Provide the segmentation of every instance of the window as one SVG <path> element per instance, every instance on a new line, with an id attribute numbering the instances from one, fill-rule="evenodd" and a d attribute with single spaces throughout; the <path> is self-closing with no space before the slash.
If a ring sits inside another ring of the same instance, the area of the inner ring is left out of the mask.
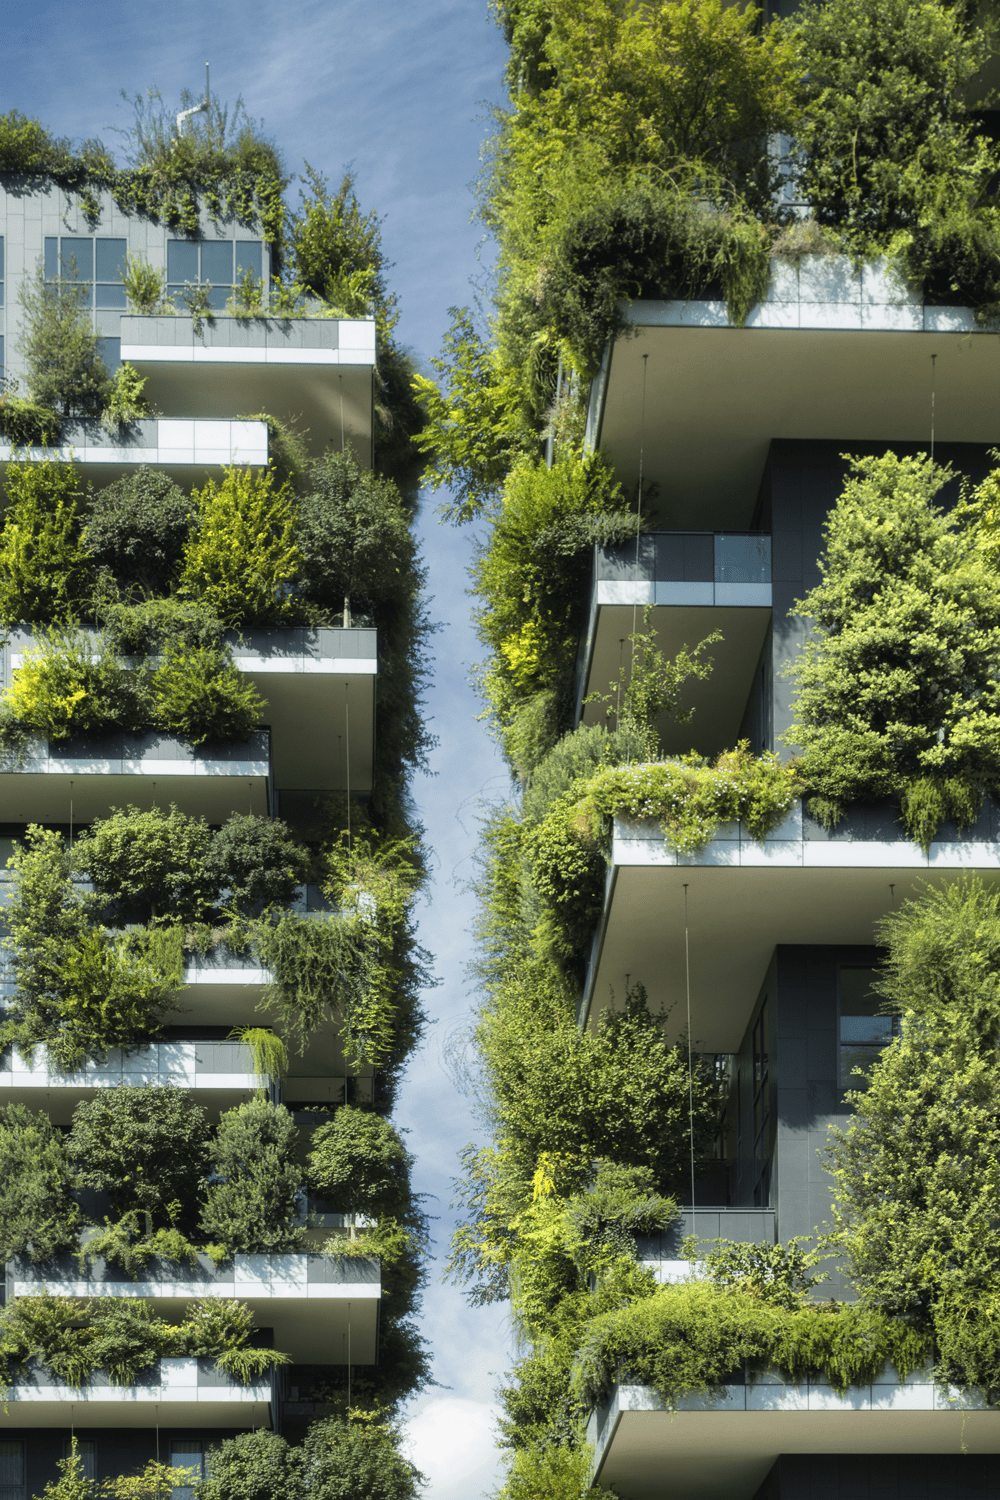
<path id="1" fill-rule="evenodd" d="M 96 1443 L 92 1440 L 78 1440 L 76 1444 L 77 1451 L 81 1464 L 83 1476 L 87 1479 L 92 1480 L 96 1479 Z M 64 1458 L 69 1459 L 72 1453 L 72 1441 L 64 1441 Z"/>
<path id="2" fill-rule="evenodd" d="M 767 1047 L 767 1003 L 765 998 L 752 1031 L 754 1171 L 754 1206 L 768 1207 L 770 1168 L 770 1129 L 769 1057 Z"/>
<path id="3" fill-rule="evenodd" d="M 839 969 L 839 1086 L 843 1089 L 856 1089 L 865 1087 L 864 1079 L 854 1075 L 858 1068 L 867 1076 L 883 1051 L 899 1033 L 899 1016 L 880 1014 L 883 998 L 872 989 L 877 970 L 873 967 L 844 967 Z"/>
<path id="4" fill-rule="evenodd" d="M 100 341 L 100 355 L 110 375 L 114 375 L 120 366 L 121 362 L 120 352 L 121 348 L 121 337 L 103 337 Z"/>
<path id="5" fill-rule="evenodd" d="M 44 271 L 46 280 L 55 280 L 62 276 L 72 279 L 74 275 L 82 289 L 81 303 L 85 307 L 118 310 L 126 310 L 127 302 L 122 278 L 128 242 L 123 238 L 87 238 L 75 236 L 46 237 L 44 244 Z"/>
<path id="6" fill-rule="evenodd" d="M 192 1471 L 195 1480 L 205 1478 L 205 1468 L 203 1444 L 200 1440 L 173 1440 L 171 1444 L 170 1466 L 175 1469 L 186 1469 Z M 193 1500 L 193 1484 L 179 1484 L 173 1490 L 173 1500 Z"/>
<path id="7" fill-rule="evenodd" d="M 169 240 L 167 244 L 167 269 L 168 291 L 176 304 L 181 305 L 186 282 L 210 284 L 210 303 L 213 310 L 223 311 L 233 291 L 234 281 L 239 281 L 248 269 L 258 281 L 263 277 L 263 243 L 259 241 L 236 242 L 229 240 L 203 241 Z"/>
<path id="8" fill-rule="evenodd" d="M 4 349 L 4 336 L 0 334 L 0 381 L 2 381 L 4 377 L 5 360 Z"/>
<path id="9" fill-rule="evenodd" d="M 24 1459 L 24 1444 L 19 1441 L 0 1441 L 0 1500 L 24 1500 L 25 1492 Z"/>
<path id="10" fill-rule="evenodd" d="M 0 234 L 0 307 L 4 306 L 4 281 L 5 277 L 4 258 L 4 237 Z M 2 378 L 2 371 L 0 371 L 0 378 Z"/>

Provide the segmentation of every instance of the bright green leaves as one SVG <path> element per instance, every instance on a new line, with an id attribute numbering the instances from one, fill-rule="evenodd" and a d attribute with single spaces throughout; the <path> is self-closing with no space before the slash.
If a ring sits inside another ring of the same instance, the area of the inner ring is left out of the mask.
<path id="1" fill-rule="evenodd" d="M 22 622 L 68 623 L 92 588 L 92 562 L 81 540 L 83 481 L 74 464 L 29 462 L 8 465 L 5 478 L 7 503 L 4 527 L 0 537 L 0 622 L 6 630 Z"/>
<path id="2" fill-rule="evenodd" d="M 225 470 L 221 484 L 211 479 L 194 496 L 198 509 L 198 526 L 185 547 L 179 591 L 205 604 L 227 626 L 279 623 L 293 612 L 289 586 L 301 564 L 294 538 L 295 505 L 287 486 L 276 489 L 271 474 L 232 466 Z"/>
<path id="3" fill-rule="evenodd" d="M 852 460 L 852 473 L 827 525 L 822 581 L 795 609 L 818 625 L 793 667 L 798 689 L 788 741 L 802 746 L 801 772 L 814 789 L 813 808 L 834 823 L 848 803 L 899 797 L 910 834 L 927 848 L 941 820 L 950 815 L 966 826 L 973 821 L 984 793 L 1000 783 L 1000 687 L 994 666 L 1000 654 L 1000 605 L 994 573 L 973 532 L 935 507 L 934 499 L 951 476 L 923 456 L 902 459 L 889 455 Z"/>

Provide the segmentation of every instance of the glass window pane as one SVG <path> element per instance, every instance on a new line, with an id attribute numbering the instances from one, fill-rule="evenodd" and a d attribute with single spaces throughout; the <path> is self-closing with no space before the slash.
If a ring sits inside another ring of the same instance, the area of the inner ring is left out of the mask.
<path id="1" fill-rule="evenodd" d="M 4 307 L 4 283 L 0 280 L 0 307 Z"/>
<path id="2" fill-rule="evenodd" d="M 4 365 L 4 337 L 0 334 L 0 379 L 3 379 Z"/>
<path id="3" fill-rule="evenodd" d="M 23 1443 L 18 1441 L 0 1441 L 0 1500 L 24 1500 L 24 1454 Z"/>
<path id="4" fill-rule="evenodd" d="M 109 374 L 114 375 L 121 363 L 120 353 L 121 337 L 105 337 L 100 340 L 100 353 Z"/>
<path id="5" fill-rule="evenodd" d="M 233 244 L 230 240 L 219 242 L 203 242 L 201 246 L 201 280 L 215 285 L 220 284 L 231 286 L 233 279 Z"/>
<path id="6" fill-rule="evenodd" d="M 120 285 L 103 285 L 99 283 L 96 288 L 96 307 L 104 309 L 125 310 L 127 306 L 127 299 L 124 287 Z"/>
<path id="7" fill-rule="evenodd" d="M 77 1440 L 76 1447 L 84 1477 L 92 1480 L 96 1478 L 96 1446 L 94 1440 Z M 69 1458 L 72 1453 L 72 1441 L 65 1441 L 64 1446 L 64 1457 Z"/>
<path id="8" fill-rule="evenodd" d="M 262 242 L 252 241 L 250 242 L 237 242 L 235 248 L 236 271 L 235 276 L 237 281 L 241 279 L 243 275 L 247 270 L 251 271 L 255 279 L 262 280 Z M 2 275 L 2 261 L 0 261 L 0 275 Z"/>
<path id="9" fill-rule="evenodd" d="M 716 534 L 715 539 L 715 581 L 721 583 L 738 583 L 765 584 L 771 582 L 771 537 L 764 535 L 734 535 Z"/>
<path id="10" fill-rule="evenodd" d="M 64 275 L 71 275 L 74 263 L 79 281 L 93 281 L 93 240 L 89 238 L 62 236 L 61 241 L 61 258 Z"/>
<path id="11" fill-rule="evenodd" d="M 46 280 L 54 280 L 58 274 L 58 240 L 54 237 L 46 237 L 44 243 L 44 272 Z"/>
<path id="12" fill-rule="evenodd" d="M 168 281 L 174 283 L 194 282 L 198 280 L 198 245 L 189 241 L 167 240 L 167 259 Z"/>
<path id="13" fill-rule="evenodd" d="M 228 285 L 220 286 L 212 283 L 209 299 L 210 307 L 215 311 L 225 311 L 227 301 L 232 294 L 232 288 Z"/>
<path id="14" fill-rule="evenodd" d="M 178 309 L 183 309 L 184 304 L 183 301 L 185 289 L 184 285 L 168 285 L 167 291 L 168 297 Z"/>
<path id="15" fill-rule="evenodd" d="M 0 280 L 2 280 L 4 276 L 4 237 L 0 234 Z"/>
<path id="16" fill-rule="evenodd" d="M 121 280 L 126 258 L 127 243 L 125 239 L 100 239 L 96 240 L 96 280 L 107 282 L 116 282 Z"/>

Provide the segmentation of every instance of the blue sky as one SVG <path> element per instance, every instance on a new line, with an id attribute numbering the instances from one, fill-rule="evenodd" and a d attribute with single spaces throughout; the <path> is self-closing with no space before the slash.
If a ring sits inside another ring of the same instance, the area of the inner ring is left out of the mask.
<path id="1" fill-rule="evenodd" d="M 438 350 L 450 306 L 470 301 L 480 232 L 469 221 L 486 109 L 501 98 L 502 38 L 487 16 L 486 0 L 332 0 L 264 5 L 260 0 L 174 0 L 169 6 L 125 5 L 115 0 L 80 0 L 72 6 L 47 0 L 0 0 L 0 112 L 16 108 L 75 140 L 100 134 L 112 145 L 107 127 L 129 121 L 119 90 L 135 93 L 155 82 L 168 100 L 203 87 L 205 60 L 210 61 L 213 93 L 231 102 L 241 93 L 248 109 L 280 143 L 292 168 L 307 160 L 333 181 L 352 163 L 361 202 L 385 215 L 384 236 L 402 306 L 400 336 L 424 362 Z M 436 1023 L 411 1067 L 398 1116 L 418 1157 L 418 1187 L 429 1195 L 441 1252 L 447 1240 L 449 1188 L 458 1149 L 477 1133 L 467 1100 L 457 1092 L 444 1061 L 448 1043 L 467 1031 L 471 999 L 465 977 L 471 904 L 461 885 L 469 878 L 479 802 L 506 792 L 506 775 L 481 724 L 466 675 L 476 652 L 465 589 L 470 537 L 439 525 L 430 500 L 421 518 L 434 619 L 443 623 L 434 643 L 436 681 L 428 706 L 439 741 L 432 776 L 416 788 L 434 857 L 435 884 L 422 914 L 422 941 L 436 956 L 441 985 L 427 997 Z M 426 1500 L 471 1500 L 495 1482 L 491 1394 L 509 1358 L 505 1309 L 469 1310 L 456 1290 L 439 1283 L 440 1256 L 425 1301 L 424 1324 L 441 1386 L 415 1403 L 410 1426 L 413 1456 L 430 1478 Z"/>

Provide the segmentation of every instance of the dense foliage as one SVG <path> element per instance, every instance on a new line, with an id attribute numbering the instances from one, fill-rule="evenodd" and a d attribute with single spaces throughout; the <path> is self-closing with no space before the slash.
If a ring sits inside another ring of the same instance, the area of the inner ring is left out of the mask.
<path id="1" fill-rule="evenodd" d="M 231 1254 L 299 1250 L 305 1242 L 304 1229 L 294 1223 L 302 1174 L 297 1154 L 299 1133 L 285 1106 L 273 1107 L 266 1098 L 257 1098 L 224 1114 L 208 1150 L 213 1171 L 201 1217 L 202 1232 L 212 1243 L 223 1243 Z"/>
<path id="2" fill-rule="evenodd" d="M 0 1108 L 0 1256 L 5 1262 L 16 1256 L 27 1256 L 34 1262 L 43 1262 L 72 1247 L 75 1241 L 77 1212 L 70 1196 L 74 1180 L 59 1132 L 42 1112 L 35 1113 L 23 1105 L 11 1104 Z"/>
<path id="3" fill-rule="evenodd" d="M 265 1430 L 246 1433 L 211 1447 L 208 1477 L 195 1486 L 196 1500 L 416 1500 L 422 1476 L 400 1452 L 401 1434 L 392 1424 L 358 1411 L 346 1420 L 328 1419 L 312 1424 L 301 1447 L 291 1447 L 284 1438 Z"/>
<path id="4" fill-rule="evenodd" d="M 909 833 L 926 850 L 946 816 L 967 827 L 974 821 L 985 793 L 1000 786 L 1000 698 L 994 663 L 1000 650 L 1000 612 L 994 570 L 975 530 L 960 514 L 945 515 L 933 502 L 952 474 L 923 457 L 901 459 L 892 454 L 855 460 L 843 493 L 827 520 L 821 583 L 794 607 L 818 626 L 792 669 L 797 679 L 796 721 L 786 739 L 802 748 L 801 771 L 816 791 L 810 805 L 826 821 L 835 823 L 847 803 L 899 798 Z"/>

